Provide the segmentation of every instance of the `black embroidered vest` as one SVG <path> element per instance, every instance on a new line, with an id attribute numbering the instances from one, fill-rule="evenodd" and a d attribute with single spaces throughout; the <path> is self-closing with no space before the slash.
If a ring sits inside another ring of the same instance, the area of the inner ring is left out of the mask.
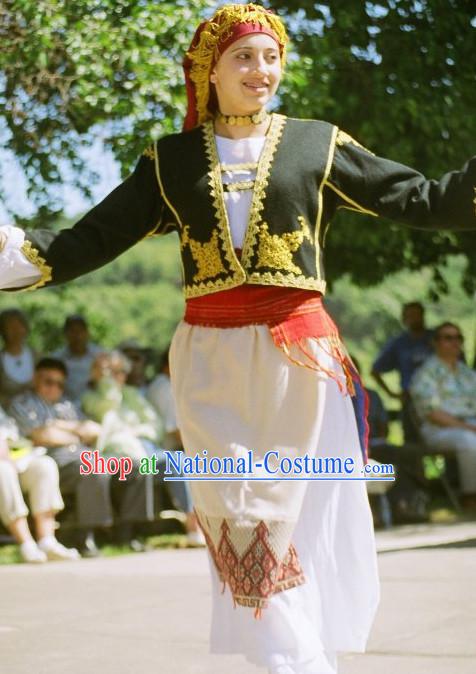
<path id="1" fill-rule="evenodd" d="M 156 143 L 156 170 L 162 196 L 175 218 L 180 240 L 183 268 L 185 297 L 194 297 L 247 283 L 313 289 L 324 292 L 325 286 L 322 263 L 323 184 L 330 167 L 332 140 L 337 128 L 328 123 L 314 120 L 296 120 L 274 113 L 258 164 L 247 228 L 240 260 L 234 252 L 225 204 L 220 165 L 212 122 L 208 122 L 190 132 L 166 136 Z"/>

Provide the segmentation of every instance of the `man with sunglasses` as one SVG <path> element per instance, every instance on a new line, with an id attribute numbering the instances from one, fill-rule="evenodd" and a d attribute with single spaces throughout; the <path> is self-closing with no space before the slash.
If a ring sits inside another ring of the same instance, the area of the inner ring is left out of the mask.
<path id="1" fill-rule="evenodd" d="M 57 462 L 60 478 L 60 489 L 63 494 L 73 493 L 76 498 L 77 521 L 82 532 L 81 553 L 90 556 L 97 554 L 93 533 L 94 528 L 112 526 L 114 517 L 112 499 L 119 501 L 119 519 L 123 522 L 145 521 L 153 518 L 152 486 L 148 477 L 136 471 L 123 483 L 119 483 L 114 475 L 104 474 L 80 475 L 81 453 L 87 447 L 94 446 L 101 428 L 96 422 L 83 418 L 73 403 L 63 395 L 67 371 L 65 364 L 60 360 L 51 357 L 41 359 L 36 366 L 33 381 L 33 389 L 14 398 L 10 407 L 10 414 L 15 418 L 22 433 L 31 439 L 35 445 L 46 447 L 48 454 Z"/>
<path id="2" fill-rule="evenodd" d="M 476 372 L 461 361 L 463 338 L 460 328 L 451 322 L 444 322 L 434 330 L 434 340 L 435 354 L 429 357 L 415 374 L 410 386 L 410 392 L 418 415 L 422 421 L 421 431 L 426 443 L 436 449 L 455 449 L 458 453 L 458 461 L 463 502 L 468 507 L 476 507 Z"/>

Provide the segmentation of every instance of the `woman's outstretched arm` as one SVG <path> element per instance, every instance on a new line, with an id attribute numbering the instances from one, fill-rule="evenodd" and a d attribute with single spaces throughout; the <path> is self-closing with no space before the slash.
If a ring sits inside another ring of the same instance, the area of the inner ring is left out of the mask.
<path id="1" fill-rule="evenodd" d="M 155 159 L 155 144 L 141 156 L 132 174 L 71 228 L 55 232 L 45 229 L 27 230 L 24 234 L 24 240 L 20 245 L 12 243 L 12 237 L 18 239 L 18 229 L 9 227 L 0 228 L 5 235 L 3 252 L 0 252 L 0 287 L 6 290 L 64 283 L 106 264 L 139 241 L 149 235 L 165 233 L 175 228 L 175 223 L 162 197 L 156 176 Z M 36 268 L 36 280 L 30 282 Z M 15 285 L 15 272 L 17 272 L 18 285 Z"/>
<path id="2" fill-rule="evenodd" d="M 476 156 L 469 160 L 460 170 L 447 173 L 439 180 L 428 179 L 417 171 L 397 162 L 376 156 L 343 131 L 338 129 L 333 162 L 324 186 L 336 194 L 337 206 L 376 216 L 382 216 L 403 224 L 422 229 L 476 229 Z"/>

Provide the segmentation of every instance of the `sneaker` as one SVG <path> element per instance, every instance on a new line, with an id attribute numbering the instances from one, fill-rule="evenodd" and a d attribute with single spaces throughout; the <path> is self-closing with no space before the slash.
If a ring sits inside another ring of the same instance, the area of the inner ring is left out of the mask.
<path id="1" fill-rule="evenodd" d="M 19 547 L 20 555 L 23 561 L 29 563 L 43 563 L 47 561 L 47 556 L 38 546 L 34 540 L 22 543 Z"/>
<path id="2" fill-rule="evenodd" d="M 187 545 L 190 547 L 206 547 L 206 542 L 205 538 L 203 534 L 200 530 L 195 530 L 197 531 L 192 531 L 188 532 L 186 537 L 187 541 Z"/>
<path id="3" fill-rule="evenodd" d="M 80 554 L 76 548 L 67 548 L 56 540 L 51 541 L 46 544 L 40 542 L 39 545 L 40 549 L 46 554 L 48 561 L 65 560 L 76 560 L 80 559 Z"/>

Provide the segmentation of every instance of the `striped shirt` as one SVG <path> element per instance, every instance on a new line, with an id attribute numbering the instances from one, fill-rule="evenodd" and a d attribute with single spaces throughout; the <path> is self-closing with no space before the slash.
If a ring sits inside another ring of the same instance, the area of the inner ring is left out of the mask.
<path id="1" fill-rule="evenodd" d="M 44 426 L 51 420 L 59 419 L 62 420 L 79 420 L 81 416 L 75 406 L 70 400 L 63 398 L 55 403 L 49 403 L 32 391 L 29 391 L 14 397 L 9 408 L 9 413 L 16 421 L 22 434 L 29 436 L 32 430 Z"/>

